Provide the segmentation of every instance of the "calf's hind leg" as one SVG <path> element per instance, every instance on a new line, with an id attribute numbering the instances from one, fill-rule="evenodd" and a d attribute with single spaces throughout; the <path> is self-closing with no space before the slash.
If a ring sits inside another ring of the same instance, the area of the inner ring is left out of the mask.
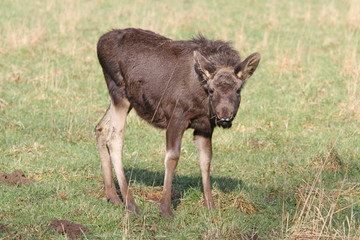
<path id="1" fill-rule="evenodd" d="M 102 169 L 105 188 L 106 198 L 112 203 L 116 205 L 122 202 L 117 194 L 113 178 L 112 169 L 109 152 L 106 143 L 107 138 L 109 134 L 110 122 L 110 112 L 108 107 L 105 114 L 95 128 L 96 137 L 101 163 L 101 167 Z"/>
<path id="2" fill-rule="evenodd" d="M 109 110 L 110 114 L 110 128 L 108 134 L 107 140 L 106 140 L 111 160 L 113 164 L 120 188 L 123 199 L 126 207 L 129 211 L 134 212 L 138 214 L 139 210 L 134 201 L 133 195 L 128 187 L 122 163 L 123 155 L 124 135 L 124 131 L 126 123 L 126 118 L 128 113 L 130 109 L 130 102 L 126 98 L 122 98 L 116 102 L 116 106 L 112 100 Z"/>

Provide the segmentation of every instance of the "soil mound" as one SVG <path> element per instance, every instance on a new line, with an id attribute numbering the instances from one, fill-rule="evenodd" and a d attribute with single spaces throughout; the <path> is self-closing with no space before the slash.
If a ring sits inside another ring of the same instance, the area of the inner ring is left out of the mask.
<path id="1" fill-rule="evenodd" d="M 66 234 L 68 238 L 73 239 L 75 239 L 83 237 L 85 235 L 91 235 L 92 233 L 85 227 L 79 224 L 74 223 L 66 221 L 67 220 L 53 220 L 50 224 L 48 228 L 49 229 L 53 229 L 60 234 L 64 235 Z"/>
<path id="2" fill-rule="evenodd" d="M 33 181 L 25 177 L 25 175 L 21 170 L 17 169 L 12 174 L 0 173 L 0 183 L 3 183 L 14 186 L 17 185 L 17 186 L 28 185 L 32 183 Z"/>

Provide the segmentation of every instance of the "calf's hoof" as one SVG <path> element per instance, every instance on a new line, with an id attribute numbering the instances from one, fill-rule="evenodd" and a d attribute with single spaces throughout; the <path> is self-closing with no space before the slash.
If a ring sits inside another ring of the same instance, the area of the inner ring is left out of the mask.
<path id="1" fill-rule="evenodd" d="M 160 206 L 159 212 L 162 217 L 174 217 L 174 215 L 170 207 L 170 206 L 162 204 Z"/>
<path id="2" fill-rule="evenodd" d="M 122 202 L 120 198 L 116 195 L 117 196 L 108 196 L 107 199 L 109 202 L 115 205 L 119 205 L 123 203 Z"/>
<path id="3" fill-rule="evenodd" d="M 216 208 L 216 207 L 213 201 L 211 202 L 205 202 L 204 205 L 206 207 L 210 210 L 215 210 Z"/>
<path id="4" fill-rule="evenodd" d="M 126 209 L 127 210 L 136 215 L 140 215 L 140 213 L 139 209 L 135 203 L 134 204 L 132 203 L 127 203 L 125 207 Z"/>

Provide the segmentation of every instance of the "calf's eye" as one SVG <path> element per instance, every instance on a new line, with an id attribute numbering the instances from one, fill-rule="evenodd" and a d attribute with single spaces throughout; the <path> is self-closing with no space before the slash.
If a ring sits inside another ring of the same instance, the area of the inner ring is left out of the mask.
<path id="1" fill-rule="evenodd" d="M 210 89 L 208 91 L 211 96 L 214 92 L 214 90 Z"/>
<path id="2" fill-rule="evenodd" d="M 240 95 L 241 89 L 239 89 L 235 92 L 239 95 Z"/>

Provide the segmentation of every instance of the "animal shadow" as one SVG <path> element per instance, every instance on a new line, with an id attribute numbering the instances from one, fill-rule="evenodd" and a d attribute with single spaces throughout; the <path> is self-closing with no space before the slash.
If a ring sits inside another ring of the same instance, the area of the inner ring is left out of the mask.
<path id="1" fill-rule="evenodd" d="M 173 185 L 172 204 L 175 209 L 181 203 L 181 199 L 185 192 L 191 189 L 202 189 L 202 180 L 200 170 L 199 174 L 195 176 L 188 176 L 180 174 L 174 174 Z M 140 184 L 140 185 L 152 187 L 158 189 L 163 186 L 164 182 L 164 172 L 158 172 L 145 169 L 131 168 L 125 168 L 125 174 L 130 183 L 136 182 Z M 236 190 L 243 189 L 245 188 L 243 181 L 239 179 L 228 177 L 213 176 L 211 179 L 212 187 L 216 186 L 216 188 L 225 193 L 232 192 Z M 119 188 L 118 184 L 116 188 Z"/>

